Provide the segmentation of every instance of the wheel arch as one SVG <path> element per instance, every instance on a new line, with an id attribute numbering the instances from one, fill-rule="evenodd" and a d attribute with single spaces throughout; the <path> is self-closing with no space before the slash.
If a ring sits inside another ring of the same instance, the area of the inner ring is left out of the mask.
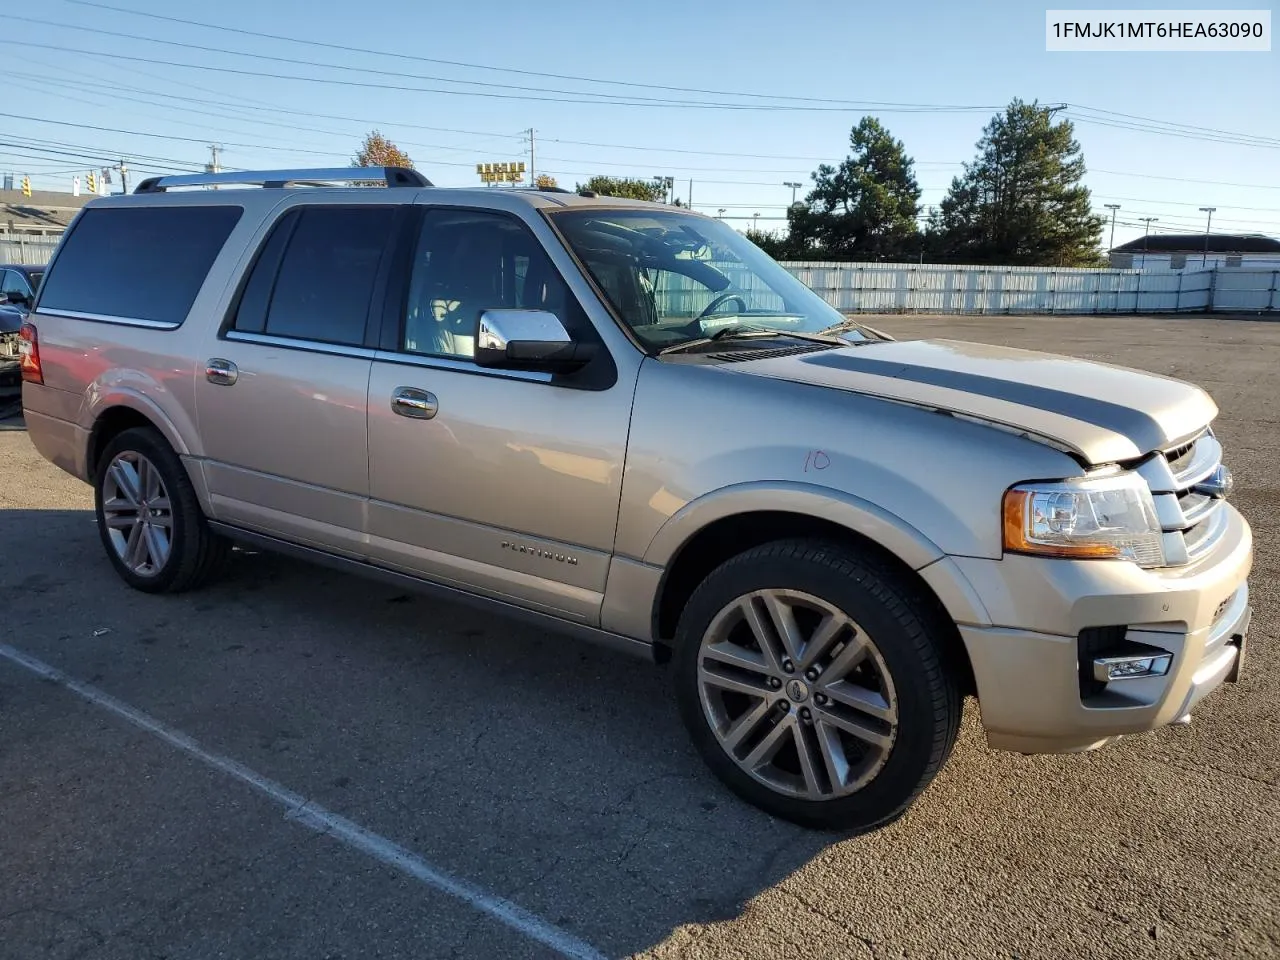
<path id="1" fill-rule="evenodd" d="M 135 427 L 149 427 L 159 432 L 181 458 L 190 454 L 180 432 L 157 404 L 143 395 L 130 392 L 121 392 L 102 396 L 93 404 L 85 454 L 85 468 L 87 477 L 91 482 L 96 472 L 100 455 L 110 442 L 123 431 Z"/>
<path id="2" fill-rule="evenodd" d="M 971 663 L 956 620 L 969 620 L 971 605 L 978 602 L 968 585 L 943 585 L 937 574 L 945 565 L 932 566 L 946 554 L 911 525 L 869 503 L 819 490 L 774 488 L 768 498 L 722 496 L 693 510 L 691 504 L 670 519 L 652 543 L 645 560 L 662 568 L 652 607 L 651 634 L 659 662 L 669 658 L 679 616 L 697 585 L 720 564 L 743 551 L 777 540 L 802 538 L 837 542 L 875 560 L 912 592 L 942 635 L 949 668 L 954 669 L 965 694 L 977 693 Z M 933 576 L 921 575 L 927 568 Z"/>

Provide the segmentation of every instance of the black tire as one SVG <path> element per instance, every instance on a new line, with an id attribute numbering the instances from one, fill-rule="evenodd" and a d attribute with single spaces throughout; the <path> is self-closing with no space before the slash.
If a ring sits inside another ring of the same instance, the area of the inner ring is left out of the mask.
<path id="1" fill-rule="evenodd" d="M 119 575 L 129 586 L 146 593 L 178 593 L 196 588 L 210 581 L 223 572 L 232 547 L 230 541 L 214 533 L 209 527 L 190 479 L 178 455 L 158 431 L 149 427 L 136 427 L 123 431 L 109 442 L 99 457 L 94 481 L 96 518 L 101 541 L 109 559 Z M 158 473 L 169 495 L 172 519 L 171 547 L 167 560 L 154 574 L 140 576 L 124 563 L 113 545 L 104 512 L 104 486 L 109 466 L 121 453 L 137 453 L 149 460 Z"/>
<path id="2" fill-rule="evenodd" d="M 739 797 L 775 816 L 809 828 L 858 832 L 873 830 L 897 819 L 911 806 L 948 759 L 958 733 L 963 705 L 961 687 L 947 663 L 937 616 L 903 577 L 842 544 L 811 540 L 790 540 L 769 543 L 742 553 L 716 568 L 693 593 L 680 619 L 674 644 L 673 671 L 679 710 L 697 749 L 715 774 Z M 737 764 L 720 743 L 705 712 L 699 690 L 698 670 L 700 642 L 717 614 L 736 599 L 757 590 L 800 590 L 840 609 L 862 627 L 879 652 L 897 693 L 897 735 L 878 774 L 854 793 L 817 801 L 772 790 Z"/>

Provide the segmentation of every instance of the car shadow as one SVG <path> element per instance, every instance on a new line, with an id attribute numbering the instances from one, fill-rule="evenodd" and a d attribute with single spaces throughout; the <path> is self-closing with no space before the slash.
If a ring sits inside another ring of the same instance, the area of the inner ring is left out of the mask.
<path id="1" fill-rule="evenodd" d="M 152 596 L 127 589 L 105 559 L 89 511 L 17 511 L 0 512 L 0 539 L 33 544 L 22 559 L 0 560 L 0 589 L 16 597 L 12 643 L 170 724 L 197 741 L 417 852 L 432 862 L 565 927 L 609 956 L 627 956 L 662 942 L 683 926 L 728 920 L 845 835 L 810 831 L 776 819 L 739 800 L 717 781 L 695 753 L 676 712 L 665 667 L 530 628 L 519 622 L 255 549 L 237 549 L 222 581 L 186 595 Z"/>

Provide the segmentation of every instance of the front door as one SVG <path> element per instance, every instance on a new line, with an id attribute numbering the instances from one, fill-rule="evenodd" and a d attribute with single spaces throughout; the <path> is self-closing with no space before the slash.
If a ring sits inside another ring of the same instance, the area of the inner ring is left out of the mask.
<path id="1" fill-rule="evenodd" d="M 196 395 L 206 479 L 216 519 L 356 557 L 363 556 L 364 513 L 368 494 L 368 438 L 365 407 L 373 350 L 366 347 L 366 328 L 401 207 L 366 204 L 339 206 L 299 204 L 278 220 L 267 236 L 235 304 L 228 330 L 208 343 Z"/>
<path id="2" fill-rule="evenodd" d="M 575 338 L 597 338 L 587 316 L 532 232 L 514 214 L 462 209 L 428 209 L 414 248 L 403 311 L 390 348 L 377 353 L 370 376 L 368 405 L 370 481 L 369 552 L 373 561 L 532 608 L 590 623 L 597 622 L 615 534 L 634 381 L 619 375 L 608 353 L 601 353 L 599 369 L 559 381 L 546 374 L 482 369 L 471 361 L 479 312 L 492 308 L 551 309 Z"/>

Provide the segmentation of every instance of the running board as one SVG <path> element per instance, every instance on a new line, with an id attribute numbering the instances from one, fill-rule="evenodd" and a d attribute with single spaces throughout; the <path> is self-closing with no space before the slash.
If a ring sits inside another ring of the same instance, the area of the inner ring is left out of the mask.
<path id="1" fill-rule="evenodd" d="M 449 602 L 459 603 L 545 629 L 551 632 L 573 637 L 619 652 L 654 661 L 655 648 L 652 643 L 566 620 L 505 601 L 487 597 L 366 562 L 336 555 L 317 549 L 216 521 L 207 521 L 210 530 L 231 540 L 353 575 L 373 579 Z"/>

